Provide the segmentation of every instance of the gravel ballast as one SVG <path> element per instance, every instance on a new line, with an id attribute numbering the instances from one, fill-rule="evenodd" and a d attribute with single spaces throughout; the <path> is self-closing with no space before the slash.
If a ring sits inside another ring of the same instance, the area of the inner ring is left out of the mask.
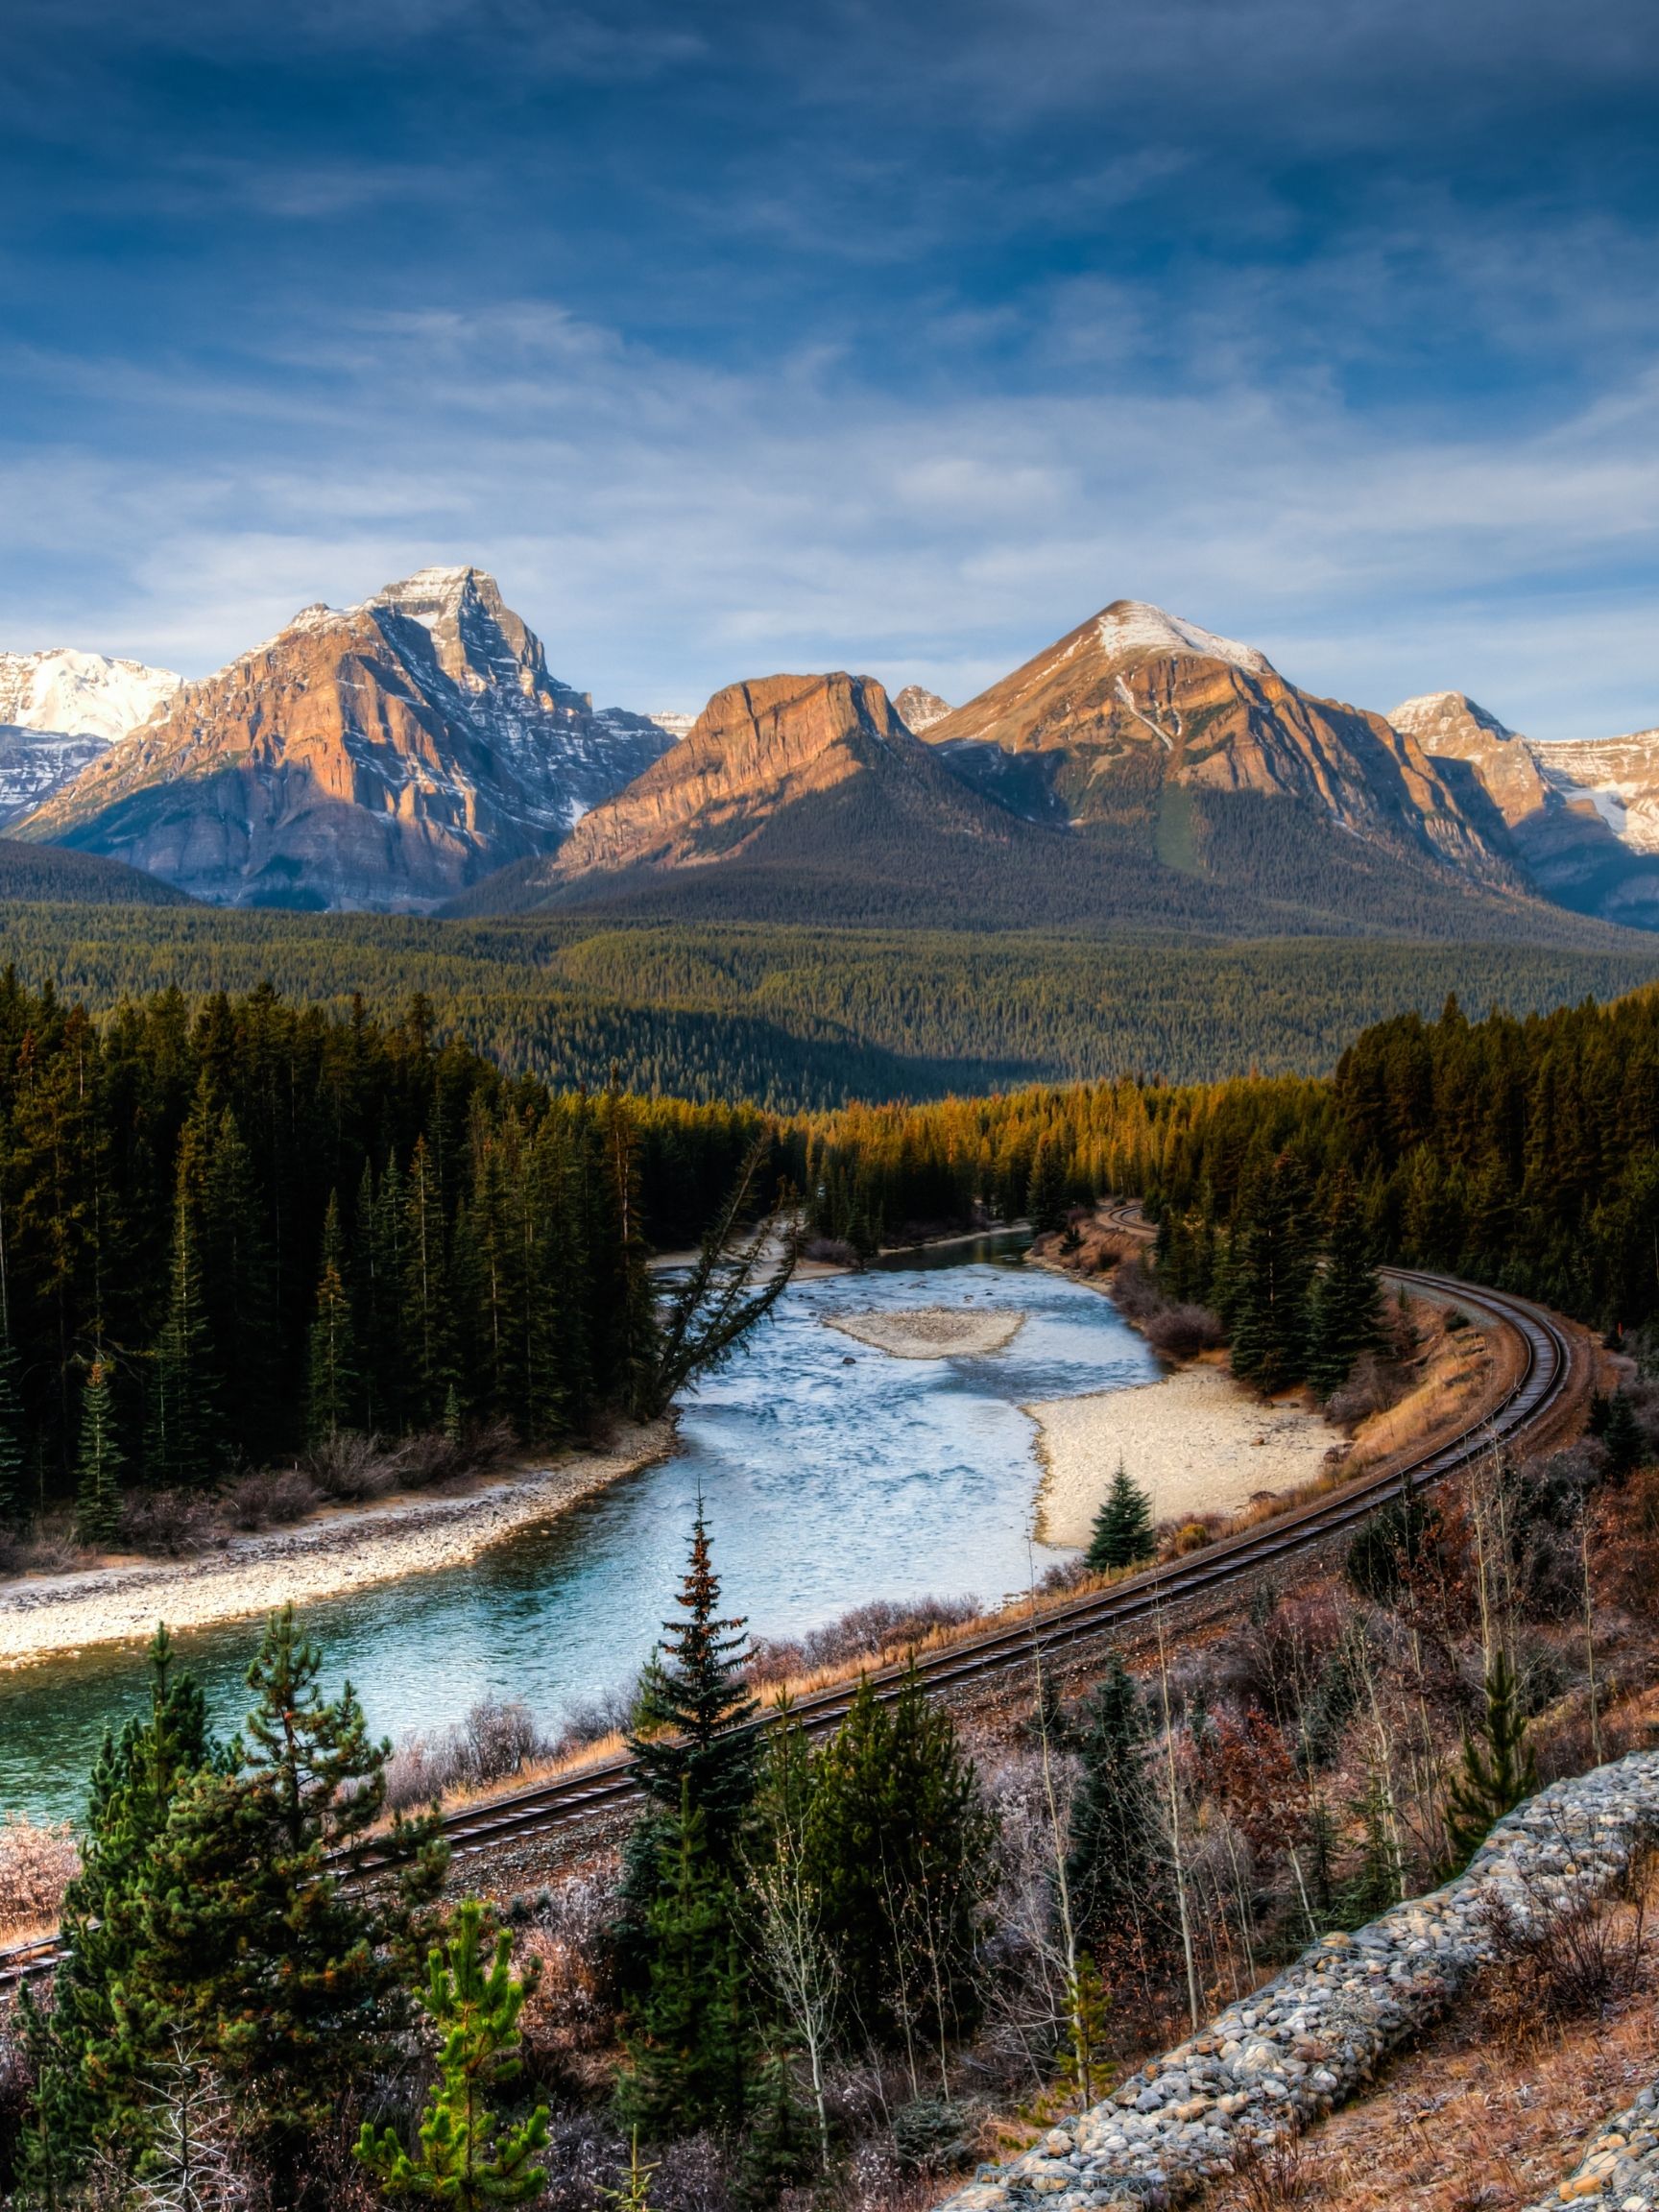
<path id="1" fill-rule="evenodd" d="M 1327 1936 L 1275 1980 L 1226 2010 L 1195 2036 L 1131 2076 L 1106 2100 L 1051 2130 L 1037 2147 L 1008 2164 L 981 2167 L 974 2184 L 950 2198 L 941 2212 L 1141 2212 L 1184 2201 L 1233 2169 L 1238 2158 L 1314 2122 L 1363 2086 L 1391 2049 L 1433 2022 L 1496 1953 L 1490 1908 L 1501 1899 L 1522 1925 L 1611 1886 L 1659 1821 L 1659 1752 L 1642 1752 L 1585 1775 L 1553 1784 L 1498 1824 L 1465 1874 L 1423 1898 L 1405 1903 L 1355 1933 Z M 1599 2153 L 1618 2166 L 1611 2122 Z M 1631 2183 L 1632 2207 L 1659 2202 Z M 1657 2123 L 1649 2109 L 1642 2129 L 1651 2139 Z M 1595 2202 L 1595 2193 L 1580 2187 L 1576 2199 Z"/>

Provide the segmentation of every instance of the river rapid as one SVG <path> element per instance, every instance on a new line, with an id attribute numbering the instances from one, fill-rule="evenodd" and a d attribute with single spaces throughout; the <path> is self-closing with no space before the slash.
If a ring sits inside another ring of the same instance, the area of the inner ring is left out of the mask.
<path id="1" fill-rule="evenodd" d="M 698 1495 L 703 1498 L 728 1607 L 762 1636 L 796 1636 L 872 1598 L 1003 1597 L 1065 1554 L 1029 1543 L 1039 1468 L 1027 1402 L 1141 1384 L 1158 1373 L 1153 1358 L 1103 1297 L 986 1240 L 793 1286 L 755 1338 L 682 1405 L 682 1450 L 586 1501 L 555 1522 L 453 1570 L 412 1577 L 311 1607 L 304 1624 L 324 1649 L 327 1681 L 352 1680 L 377 1734 L 444 1727 L 484 1697 L 521 1698 L 550 1733 L 576 1708 L 633 1681 L 672 1605 Z M 100 1649 L 0 1676 L 0 1809 L 47 1819 L 76 1817 L 102 1732 L 142 1700 L 141 1662 L 132 1650 Z M 1006 1349 L 983 1358 L 899 1359 L 824 1325 L 835 1312 L 892 1312 L 936 1305 L 1019 1310 L 1025 1320 Z M 180 1636 L 180 1654 L 204 1687 L 217 1727 L 229 1731 L 247 1705 L 243 1677 L 259 1627 L 245 1622 Z"/>

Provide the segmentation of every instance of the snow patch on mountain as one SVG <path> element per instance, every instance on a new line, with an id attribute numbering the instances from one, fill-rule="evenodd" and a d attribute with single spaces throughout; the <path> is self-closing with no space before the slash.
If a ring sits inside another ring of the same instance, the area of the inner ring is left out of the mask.
<path id="1" fill-rule="evenodd" d="M 1642 854 L 1659 854 L 1659 728 L 1605 740 L 1535 742 L 1529 749 L 1548 783 L 1567 801 L 1590 805 L 1608 828 L 1629 850 Z"/>
<path id="2" fill-rule="evenodd" d="M 176 673 L 135 661 L 60 647 L 30 653 L 0 652 L 0 726 L 112 742 L 143 723 L 180 690 L 182 681 Z"/>
<path id="3" fill-rule="evenodd" d="M 1167 654 L 1218 660 L 1254 675 L 1272 674 L 1271 663 L 1258 651 L 1238 641 L 1204 630 L 1148 603 L 1123 600 L 1113 603 L 1097 619 L 1096 634 L 1101 648 L 1113 659 Z"/>

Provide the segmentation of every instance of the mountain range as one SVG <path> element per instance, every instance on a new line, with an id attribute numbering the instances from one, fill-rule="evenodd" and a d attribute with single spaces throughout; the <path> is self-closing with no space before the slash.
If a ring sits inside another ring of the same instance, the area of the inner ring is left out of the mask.
<path id="1" fill-rule="evenodd" d="M 1256 650 L 1140 602 L 1118 600 L 962 707 L 912 684 L 891 700 L 875 678 L 843 672 L 770 676 L 724 686 L 696 718 L 606 709 L 548 672 L 542 645 L 478 568 L 428 568 L 347 610 L 308 606 L 273 638 L 200 683 L 85 654 L 0 655 L 0 814 L 23 838 L 117 860 L 213 903 L 483 913 L 565 908 L 674 917 L 1012 926 L 1145 926 L 1255 935 L 1325 931 L 1563 939 L 1585 926 L 1561 910 L 1659 927 L 1659 733 L 1588 745 L 1533 745 L 1457 692 L 1409 700 L 1386 717 L 1300 690 Z"/>

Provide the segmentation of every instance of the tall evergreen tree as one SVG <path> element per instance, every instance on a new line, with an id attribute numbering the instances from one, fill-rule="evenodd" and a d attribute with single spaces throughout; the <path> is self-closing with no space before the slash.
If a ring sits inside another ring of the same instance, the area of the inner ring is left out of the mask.
<path id="1" fill-rule="evenodd" d="M 1027 1190 L 1026 1209 L 1033 1230 L 1041 1234 L 1058 1230 L 1064 1225 L 1066 1210 L 1071 1196 L 1069 1161 L 1062 1138 L 1051 1129 L 1038 1141 Z"/>
<path id="2" fill-rule="evenodd" d="M 308 1437 L 313 1444 L 324 1442 L 354 1424 L 359 1399 L 358 1362 L 353 1316 L 346 1281 L 346 1259 L 337 1194 L 331 1192 L 325 1220 L 321 1265 L 308 1349 Z"/>
<path id="3" fill-rule="evenodd" d="M 1307 1379 L 1322 1399 L 1330 1396 L 1346 1382 L 1358 1358 L 1380 1347 L 1382 1292 L 1358 1193 L 1346 1168 L 1338 1176 L 1328 1222 L 1323 1267 L 1315 1282 L 1310 1303 Z"/>
<path id="4" fill-rule="evenodd" d="M 1484 1710 L 1479 1729 L 1464 1736 L 1460 1770 L 1449 1790 L 1446 1817 L 1449 1858 L 1454 1868 L 1466 1864 L 1496 1822 L 1539 1789 L 1539 1783 L 1515 1671 L 1507 1653 L 1500 1648 L 1490 1662 L 1484 1685 Z"/>
<path id="5" fill-rule="evenodd" d="M 1232 1235 L 1227 1272 L 1231 1365 L 1235 1374 L 1269 1395 L 1289 1386 L 1305 1375 L 1309 1344 L 1309 1309 L 1313 1249 L 1308 1221 L 1309 1194 L 1306 1178 L 1291 1156 L 1283 1153 L 1256 1172 L 1246 1187 Z"/>
<path id="6" fill-rule="evenodd" d="M 175 1205 L 173 1247 L 167 1312 L 152 1357 L 145 1439 L 145 1474 L 156 1485 L 206 1488 L 216 1480 L 223 1467 L 224 1441 L 206 1313 L 203 1301 L 195 1234 L 182 1175 Z"/>
<path id="7" fill-rule="evenodd" d="M 0 1330 L 0 1528 L 14 1529 L 21 1527 L 27 1516 L 27 1491 L 23 1412 L 20 1395 L 17 1359 L 9 1332 Z"/>
<path id="8" fill-rule="evenodd" d="M 657 1834 L 660 1861 L 657 1887 L 646 1919 L 644 1989 L 625 2032 L 626 2064 L 617 2088 L 618 2108 L 625 2123 L 654 2139 L 735 2128 L 744 2116 L 753 2061 L 747 1984 L 737 1926 L 737 1902 L 729 1872 L 711 1858 L 704 1839 L 704 1817 L 691 1807 L 687 1780 L 679 1815 L 660 1825 Z"/>
<path id="9" fill-rule="evenodd" d="M 1172 1911 L 1166 1852 L 1148 1761 L 1152 1731 L 1145 1703 L 1116 1649 L 1084 1710 L 1079 1755 L 1081 1774 L 1071 1812 L 1067 1879 L 1077 1942 L 1096 1960 L 1108 1981 L 1117 1981 L 1165 1958 L 1169 1950 Z"/>
<path id="10" fill-rule="evenodd" d="M 919 2028 L 930 2043 L 970 2027 L 979 2005 L 972 1955 L 992 1832 L 972 1763 L 962 1754 L 949 1712 L 929 1702 L 921 1676 L 911 1669 L 891 1702 L 879 1700 L 867 1677 L 861 1680 L 846 1719 L 818 1760 L 805 1838 L 806 1856 L 822 1904 L 824 1928 L 836 1952 L 846 2012 L 862 2034 L 886 2036 Z"/>
<path id="11" fill-rule="evenodd" d="M 1094 1517 L 1085 1563 L 1091 1570 L 1099 1573 L 1127 1569 L 1152 1557 L 1156 1549 L 1150 1500 L 1133 1481 L 1120 1459 L 1107 1495 Z"/>
<path id="12" fill-rule="evenodd" d="M 123 1458 L 116 1440 L 113 1396 L 108 1362 L 100 1350 L 86 1368 L 82 1397 L 75 1526 L 77 1542 L 85 1549 L 104 1549 L 113 1542 L 119 1523 L 120 1505 L 119 1476 Z"/>
<path id="13" fill-rule="evenodd" d="M 476 1900 L 460 1904 L 447 1943 L 431 1952 L 422 2002 L 440 2036 L 437 2082 L 419 2128 L 419 2155 L 413 2158 L 391 2128 L 378 2135 L 371 2122 L 364 2123 L 355 2152 L 394 2201 L 408 2199 L 456 2207 L 456 2212 L 486 2212 L 489 2206 L 528 2203 L 544 2193 L 549 2176 L 541 2159 L 548 2141 L 548 2107 L 540 2104 L 525 2119 L 503 2128 L 494 2099 L 521 2076 L 519 2015 L 531 1984 L 511 1974 L 511 1936 L 498 1931 L 487 1964 L 484 1910 Z"/>
<path id="14" fill-rule="evenodd" d="M 403 1244 L 403 1287 L 401 1334 L 407 1367 L 407 1417 L 421 1428 L 437 1426 L 448 1388 L 455 1381 L 451 1342 L 453 1315 L 448 1293 L 445 1228 L 438 1166 L 421 1137 L 415 1145 L 407 1177 Z"/>
<path id="15" fill-rule="evenodd" d="M 132 2110 L 132 2083 L 120 2062 L 123 1992 L 142 1950 L 142 1905 L 151 1874 L 151 1855 L 178 1794 L 211 1759 L 204 1699 L 190 1675 L 176 1671 L 171 1638 L 161 1624 L 148 1648 L 149 1714 L 129 1720 L 118 1735 L 107 1733 L 90 1779 L 87 1809 L 80 1839 L 82 1867 L 65 1891 L 60 1921 L 67 1956 L 52 1984 L 50 2015 L 30 2012 L 29 2029 L 36 2074 L 35 2119 L 21 2155 L 25 2197 L 35 2206 L 67 2205 L 70 2190 L 98 2144 L 115 2137 L 122 2115 Z"/>

